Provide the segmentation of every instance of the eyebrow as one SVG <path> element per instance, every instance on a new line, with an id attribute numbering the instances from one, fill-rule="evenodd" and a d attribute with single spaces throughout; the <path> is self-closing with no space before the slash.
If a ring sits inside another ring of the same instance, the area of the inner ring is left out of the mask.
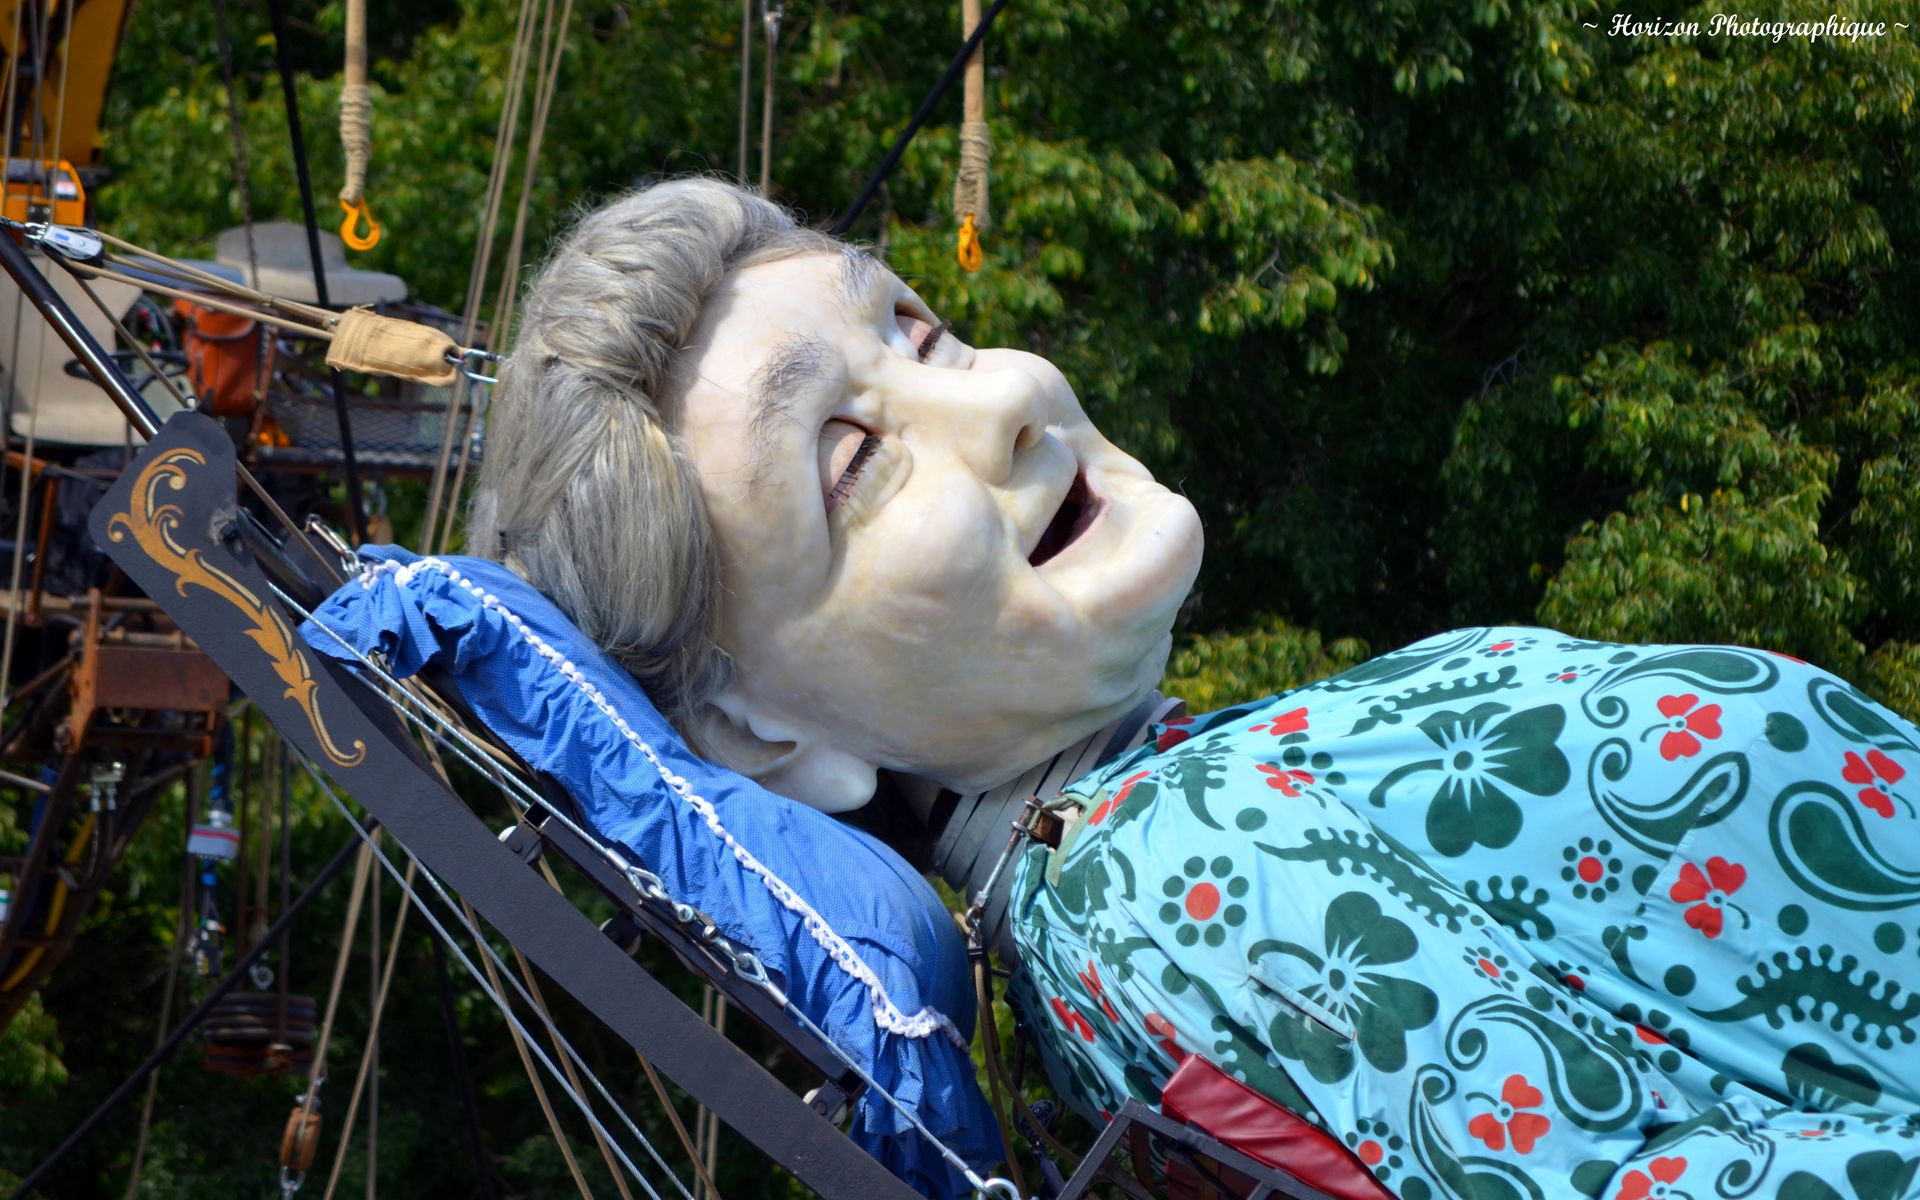
<path id="1" fill-rule="evenodd" d="M 801 334 L 788 334 L 751 378 L 751 407 L 747 435 L 752 472 L 748 485 L 750 490 L 761 484 L 777 427 L 790 418 L 797 396 L 824 377 L 831 350 L 822 340 Z M 842 249 L 840 266 L 833 284 L 832 300 L 850 322 L 860 320 L 883 267 L 871 255 L 850 245 Z"/>
<path id="2" fill-rule="evenodd" d="M 857 319 L 871 294 L 875 280 L 882 268 L 870 254 L 849 245 L 842 250 L 842 259 L 835 286 L 835 300 L 850 319 Z"/>
<path id="3" fill-rule="evenodd" d="M 829 347 L 821 339 L 799 334 L 791 334 L 782 340 L 752 377 L 751 412 L 748 423 L 747 436 L 753 472 L 749 482 L 750 489 L 760 482 L 777 427 L 790 417 L 796 398 L 803 390 L 824 378 L 829 354 Z"/>

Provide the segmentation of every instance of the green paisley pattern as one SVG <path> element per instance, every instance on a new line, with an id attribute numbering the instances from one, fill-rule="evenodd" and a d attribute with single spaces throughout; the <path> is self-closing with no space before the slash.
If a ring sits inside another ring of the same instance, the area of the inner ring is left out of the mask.
<path id="1" fill-rule="evenodd" d="M 1062 1094 L 1095 1120 L 1132 1096 L 1157 1103 L 1161 1083 L 1195 1054 L 1320 1126 L 1403 1199 L 1920 1200 L 1920 731 L 1844 683 L 1786 656 L 1726 647 L 1626 647 L 1504 627 L 1447 633 L 1289 694 L 1158 729 L 1156 741 L 1075 782 L 1082 823 L 1062 854 L 1030 848 L 1016 868 L 1013 911 L 1020 964 L 1009 994 Z"/>

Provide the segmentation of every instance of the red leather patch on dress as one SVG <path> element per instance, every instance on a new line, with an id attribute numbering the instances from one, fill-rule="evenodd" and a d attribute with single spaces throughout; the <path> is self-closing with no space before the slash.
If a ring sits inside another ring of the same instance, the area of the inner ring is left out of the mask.
<path id="1" fill-rule="evenodd" d="M 1299 1116 L 1224 1073 L 1196 1054 L 1187 1058 L 1163 1087 L 1160 1107 L 1165 1115 L 1195 1126 L 1251 1158 L 1288 1173 L 1339 1200 L 1394 1200 L 1394 1196 L 1343 1145 Z"/>

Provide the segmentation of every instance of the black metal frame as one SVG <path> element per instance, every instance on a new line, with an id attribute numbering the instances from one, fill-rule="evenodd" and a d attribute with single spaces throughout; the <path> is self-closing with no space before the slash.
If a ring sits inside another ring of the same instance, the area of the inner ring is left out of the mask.
<path id="1" fill-rule="evenodd" d="M 183 562 L 210 569 L 288 619 L 272 599 L 274 584 L 310 606 L 326 588 L 293 560 L 237 500 L 235 451 L 223 428 L 206 416 L 182 411 L 161 429 L 150 406 L 30 261 L 13 228 L 0 229 L 0 264 L 149 445 L 94 510 L 90 526 L 95 538 L 141 590 L 156 599 L 295 747 L 320 764 L 429 869 L 465 898 L 535 964 L 690 1095 L 809 1187 L 828 1198 L 912 1200 L 914 1193 L 741 1050 L 698 1017 L 501 842 L 428 766 L 394 713 L 345 671 L 297 643 L 275 658 L 257 640 L 259 615 L 182 577 Z M 150 505 L 163 502 L 164 546 L 111 530 L 114 516 L 154 518 Z M 174 456 L 165 494 L 136 495 L 149 467 Z M 644 906 L 627 906 L 643 924 L 664 924 Z M 687 956 L 696 964 L 712 956 L 694 945 Z M 815 1046 L 801 1056 L 818 1063 L 825 1049 Z M 828 1082 L 841 1089 L 845 1077 L 836 1069 Z M 342 761 L 340 746 L 357 748 Z"/>
<path id="2" fill-rule="evenodd" d="M 125 415 L 151 442 L 92 512 L 93 537 L 147 595 L 154 597 L 290 741 L 360 801 L 370 815 L 601 1021 L 775 1162 L 828 1200 L 913 1200 L 915 1193 L 847 1139 L 825 1116 L 859 1091 L 861 1081 L 831 1050 L 744 979 L 657 901 L 648 900 L 593 846 L 551 815 L 573 813 L 573 804 L 549 779 L 541 779 L 544 806 L 497 838 L 425 761 L 396 714 L 362 681 L 297 642 L 277 657 L 256 640 L 261 618 L 215 590 L 190 587 L 182 563 L 209 567 L 288 618 L 271 598 L 275 584 L 309 607 L 323 590 L 237 502 L 235 449 L 224 430 L 210 418 L 184 411 L 158 429 L 151 408 L 33 266 L 10 232 L 0 231 L 0 263 Z M 1135 1198 L 1155 1196 L 1152 1184 L 1128 1175 L 1118 1159 L 1127 1147 L 1139 1175 L 1153 1176 L 1152 1159 L 1181 1166 L 1206 1190 L 1238 1200 L 1333 1200 L 1321 1191 L 1130 1098 L 1110 1122 L 1056 1200 L 1084 1200 L 1104 1180 Z M 629 955 L 642 932 L 658 938 L 825 1077 L 810 1105 L 690 1010 Z M 559 851 L 620 906 L 620 914 L 602 931 L 529 867 L 547 847 Z M 128 536 L 128 517 L 155 500 L 149 468 L 171 458 L 176 467 L 165 495 L 166 561 L 155 555 L 156 542 Z M 92 1128 L 89 1121 L 41 1168 L 43 1173 Z M 1244 1192 L 1220 1173 L 1222 1168 L 1252 1182 Z M 104 1116 L 134 1081 L 127 1082 L 95 1115 Z"/>
<path id="3" fill-rule="evenodd" d="M 423 760 L 394 713 L 377 694 L 299 642 L 276 656 L 255 639 L 262 617 L 216 590 L 190 584 L 199 568 L 210 568 L 266 603 L 272 603 L 268 579 L 238 530 L 234 448 L 224 430 L 209 418 L 185 411 L 173 417 L 93 511 L 93 536 L 142 591 L 155 598 L 289 740 L 351 794 L 428 868 L 469 901 L 496 929 L 625 1041 L 777 1163 L 824 1197 L 909 1199 L 915 1194 L 736 1046 L 698 1017 L 538 875 L 464 804 Z M 144 520 L 162 520 L 171 542 L 128 536 Z M 658 913 L 631 903 L 623 910 L 659 926 Z M 788 1020 L 786 1040 L 801 1046 L 805 1032 Z M 690 962 L 712 956 L 684 941 Z M 812 1063 L 828 1052 L 817 1046 L 802 1056 Z"/>

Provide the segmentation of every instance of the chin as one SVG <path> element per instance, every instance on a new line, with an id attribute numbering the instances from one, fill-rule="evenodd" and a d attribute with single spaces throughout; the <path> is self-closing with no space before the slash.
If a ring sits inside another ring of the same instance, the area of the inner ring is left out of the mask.
<path id="1" fill-rule="evenodd" d="M 1150 494 L 1130 499 L 1123 521 L 1114 521 L 1107 545 L 1088 545 L 1086 556 L 1075 565 L 1077 578 L 1062 581 L 1062 590 L 1079 591 L 1088 623 L 1102 643 L 1120 641 L 1139 647 L 1162 641 L 1170 633 L 1181 606 L 1197 578 L 1203 555 L 1204 537 L 1198 513 L 1186 498 L 1153 484 Z"/>

